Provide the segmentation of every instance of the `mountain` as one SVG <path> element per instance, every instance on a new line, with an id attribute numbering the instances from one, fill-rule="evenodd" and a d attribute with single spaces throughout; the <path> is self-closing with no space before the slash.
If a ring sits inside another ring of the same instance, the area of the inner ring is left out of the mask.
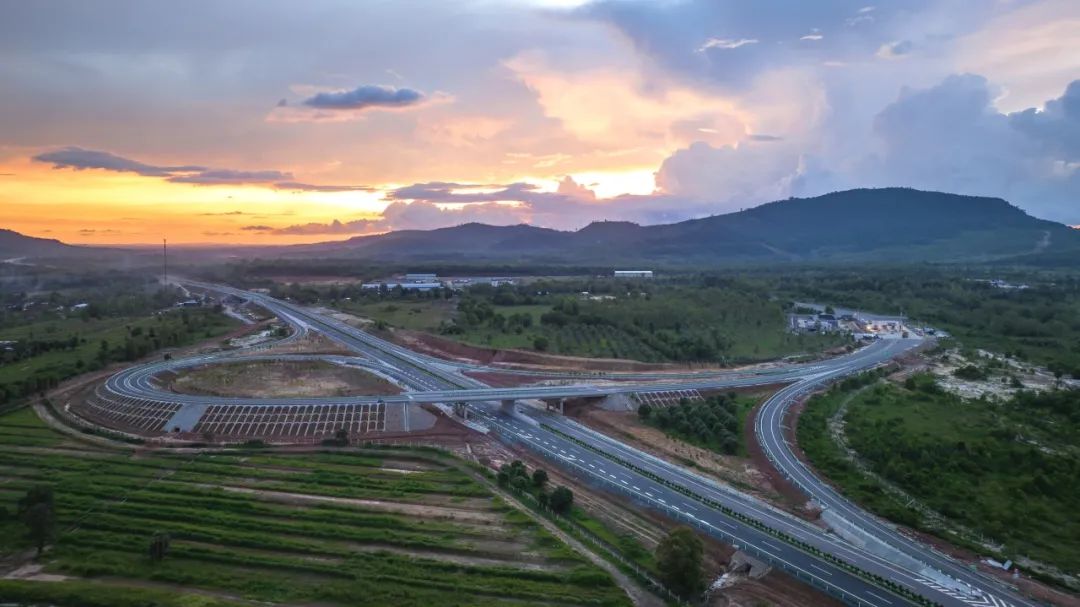
<path id="1" fill-rule="evenodd" d="M 34 257 L 63 255 L 78 249 L 63 243 L 58 240 L 30 237 L 8 229 L 0 229 L 0 259 L 7 259 L 23 257 Z"/>
<path id="2" fill-rule="evenodd" d="M 645 226 L 617 221 L 595 222 L 573 233 L 524 225 L 500 227 L 474 223 L 428 231 L 402 231 L 298 248 L 298 253 L 354 256 L 375 259 L 421 259 L 502 261 L 525 260 L 625 263 L 634 261 L 669 264 L 753 261 L 983 261 L 1037 255 L 1043 258 L 1080 252 L 1080 232 L 1065 225 L 1035 218 L 1003 200 L 900 188 L 846 190 L 812 198 L 777 201 L 740 212 L 662 225 Z"/>

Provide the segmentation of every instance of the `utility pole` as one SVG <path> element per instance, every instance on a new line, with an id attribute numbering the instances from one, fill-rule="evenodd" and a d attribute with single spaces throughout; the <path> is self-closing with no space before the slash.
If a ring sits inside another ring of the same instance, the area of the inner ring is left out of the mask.
<path id="1" fill-rule="evenodd" d="M 163 239 L 163 282 L 166 287 L 168 283 L 167 264 L 167 239 Z"/>

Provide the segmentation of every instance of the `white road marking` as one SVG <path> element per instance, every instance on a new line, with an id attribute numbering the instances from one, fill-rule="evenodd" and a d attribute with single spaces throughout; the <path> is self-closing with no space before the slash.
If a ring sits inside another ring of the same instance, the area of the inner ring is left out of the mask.
<path id="1" fill-rule="evenodd" d="M 870 590 L 865 591 L 866 594 L 884 602 L 891 605 L 892 601 L 875 593 Z"/>

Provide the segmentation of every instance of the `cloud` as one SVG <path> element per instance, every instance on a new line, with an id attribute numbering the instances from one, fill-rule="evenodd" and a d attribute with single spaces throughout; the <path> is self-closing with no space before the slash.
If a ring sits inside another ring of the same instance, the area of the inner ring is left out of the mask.
<path id="1" fill-rule="evenodd" d="M 1070 83 L 1061 97 L 1048 101 L 1042 111 L 1032 108 L 1009 115 L 1010 125 L 1042 145 L 1044 152 L 1069 163 L 1080 162 L 1080 79 Z"/>
<path id="2" fill-rule="evenodd" d="M 379 222 L 365 219 L 343 222 L 336 219 L 329 223 L 313 223 L 299 224 L 273 230 L 274 234 L 281 235 L 343 235 L 369 233 L 378 230 L 373 227 Z"/>
<path id="3" fill-rule="evenodd" d="M 897 59 L 902 57 L 911 53 L 914 48 L 914 44 L 909 40 L 900 40 L 883 44 L 876 53 L 877 57 L 885 59 Z"/>
<path id="4" fill-rule="evenodd" d="M 825 38 L 823 34 L 817 33 L 811 33 L 813 34 L 808 34 L 800 37 L 799 40 L 804 41 L 819 41 Z"/>
<path id="5" fill-rule="evenodd" d="M 352 185 L 324 185 L 310 184 L 291 181 L 279 182 L 273 185 L 274 189 L 301 192 L 334 192 L 357 191 L 376 191 L 372 186 Z"/>
<path id="6" fill-rule="evenodd" d="M 1080 188 L 1080 81 L 1072 82 L 1061 96 L 1047 102 L 1044 107 L 1005 115 L 993 106 L 1001 92 L 980 75 L 951 75 L 931 87 L 906 89 L 876 113 L 867 132 L 849 126 L 851 146 L 839 148 L 815 140 L 752 138 L 733 146 L 713 146 L 700 141 L 675 152 L 663 162 L 656 175 L 657 187 L 682 214 L 692 214 L 706 208 L 729 211 L 791 196 L 811 196 L 842 189 L 901 185 L 915 188 L 1005 198 L 1036 216 L 1075 224 L 1080 215 L 1077 205 Z"/>
<path id="7" fill-rule="evenodd" d="M 798 154 L 772 145 L 762 146 L 747 142 L 734 146 L 714 147 L 702 142 L 697 142 L 684 149 L 678 150 L 663 162 L 656 174 L 656 185 L 662 192 L 678 197 L 711 203 L 716 211 L 731 211 L 788 196 L 792 184 L 799 174 L 800 165 Z"/>
<path id="8" fill-rule="evenodd" d="M 103 151 L 85 149 L 77 147 L 68 147 L 33 156 L 34 161 L 52 164 L 54 168 L 69 168 L 77 170 L 96 169 L 117 172 L 129 172 L 149 177 L 160 177 L 169 182 L 199 185 L 267 185 L 275 189 L 299 192 L 323 192 L 374 191 L 370 186 L 333 184 L 313 184 L 295 181 L 292 172 L 276 170 L 245 170 L 208 168 L 200 165 L 163 166 L 148 164 Z M 221 214 L 242 214 L 239 210 L 235 212 Z"/>
<path id="9" fill-rule="evenodd" d="M 259 232 L 274 232 L 275 228 L 265 225 L 250 225 L 239 228 L 244 231 Z"/>
<path id="10" fill-rule="evenodd" d="M 748 45 L 757 44 L 760 40 L 743 38 L 741 39 L 730 39 L 708 38 L 697 50 L 697 52 L 704 52 L 711 49 L 736 49 Z"/>
<path id="11" fill-rule="evenodd" d="M 979 75 L 952 75 L 936 85 L 922 89 L 907 89 L 875 118 L 873 130 L 881 149 L 857 167 L 857 171 L 870 177 L 872 185 L 888 184 L 969 194 L 1002 197 L 1043 218 L 1075 222 L 1080 212 L 1077 208 L 1077 194 L 1080 190 L 1080 114 L 1076 105 L 1080 97 L 1080 81 L 1073 81 L 1061 97 L 1047 102 L 1043 111 L 1031 109 L 1012 114 L 1002 114 L 992 104 L 1000 92 Z M 858 180 L 853 174 L 849 182 Z"/>
<path id="12" fill-rule="evenodd" d="M 103 234 L 116 234 L 123 233 L 119 230 L 113 229 L 94 229 L 85 228 L 77 231 L 82 235 Z"/>
<path id="13" fill-rule="evenodd" d="M 313 108 L 331 110 L 363 110 L 371 108 L 387 108 L 392 109 L 403 108 L 420 104 L 424 98 L 424 94 L 419 91 L 408 88 L 399 88 L 382 85 L 363 85 L 351 90 L 322 92 L 303 100 L 303 104 Z"/>
<path id="14" fill-rule="evenodd" d="M 477 222 L 493 225 L 514 225 L 527 222 L 530 217 L 527 208 L 504 204 L 490 203 L 469 204 L 457 207 L 446 207 L 432 202 L 419 200 L 411 202 L 397 201 L 388 205 L 378 219 L 360 219 L 348 221 L 334 220 L 328 223 L 313 223 L 299 224 L 273 230 L 275 235 L 356 235 L 415 229 L 425 230 Z"/>
<path id="15" fill-rule="evenodd" d="M 571 176 L 565 176 L 558 184 L 557 193 L 583 200 L 596 200 L 596 194 L 592 190 L 585 186 L 577 183 Z"/>
<path id="16" fill-rule="evenodd" d="M 274 170 L 266 170 L 252 171 L 225 169 L 210 169 L 184 175 L 175 175 L 168 177 L 167 181 L 175 183 L 184 183 L 202 185 L 234 185 L 271 183 L 280 180 L 288 180 L 293 178 L 291 173 Z"/>
<path id="17" fill-rule="evenodd" d="M 181 166 L 158 166 L 147 164 L 102 151 L 85 149 L 79 147 L 72 146 L 36 155 L 32 159 L 39 162 L 52 164 L 54 168 L 68 168 L 76 170 L 99 169 L 117 172 L 132 172 L 143 176 L 162 177 L 167 177 L 177 173 L 184 172 L 203 171 L 206 167 L 185 165 Z"/>
<path id="18" fill-rule="evenodd" d="M 236 216 L 247 215 L 247 213 L 237 210 L 232 211 L 222 212 L 215 212 L 201 213 L 200 216 Z"/>

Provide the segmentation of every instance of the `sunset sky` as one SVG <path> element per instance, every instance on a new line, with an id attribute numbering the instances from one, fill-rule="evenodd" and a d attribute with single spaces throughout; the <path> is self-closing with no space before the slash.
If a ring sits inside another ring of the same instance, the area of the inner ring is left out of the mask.
<path id="1" fill-rule="evenodd" d="M 777 199 L 856 187 L 899 185 L 1005 198 L 1039 217 L 1080 225 L 1080 3 L 1075 0 L 868 1 L 729 0 L 193 1 L 0 1 L 0 227 L 76 243 L 208 243 L 279 244 L 328 240 L 398 229 L 439 227 L 473 221 L 575 229 L 600 218 L 659 223 L 732 211 Z"/>

